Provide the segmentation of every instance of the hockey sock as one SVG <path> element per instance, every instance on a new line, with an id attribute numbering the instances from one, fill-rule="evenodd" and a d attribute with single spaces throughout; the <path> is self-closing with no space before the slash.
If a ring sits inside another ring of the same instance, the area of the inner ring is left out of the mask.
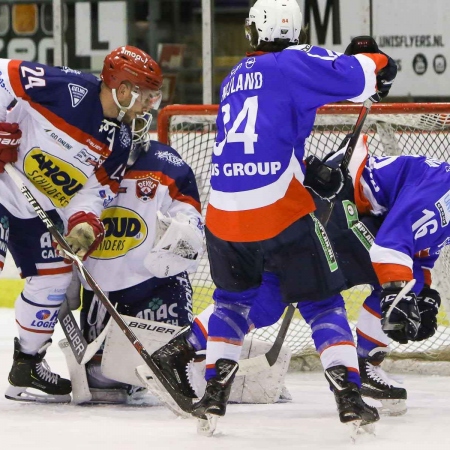
<path id="1" fill-rule="evenodd" d="M 386 334 L 382 331 L 381 324 L 380 289 L 378 285 L 365 300 L 359 314 L 358 318 L 356 331 L 357 335 L 357 352 L 359 357 L 368 357 L 369 354 L 373 349 L 387 347 L 389 343 L 389 339 Z"/>
<path id="2" fill-rule="evenodd" d="M 250 308 L 258 292 L 258 288 L 254 288 L 238 293 L 225 291 L 220 289 L 216 289 L 213 296 L 215 303 L 214 311 L 211 315 L 209 322 L 209 333 L 207 345 L 205 379 L 208 380 L 216 375 L 215 364 L 217 360 L 222 358 L 238 362 L 241 353 L 243 341 L 248 329 L 248 324 L 247 320 Z"/>
<path id="3" fill-rule="evenodd" d="M 305 320 L 310 325 L 315 346 L 319 354 L 324 370 L 334 366 L 343 365 L 348 368 L 348 381 L 352 382 L 359 386 L 361 385 L 357 355 L 352 334 L 347 317 L 343 297 L 339 294 L 321 301 L 300 302 L 298 306 L 301 314 Z"/>

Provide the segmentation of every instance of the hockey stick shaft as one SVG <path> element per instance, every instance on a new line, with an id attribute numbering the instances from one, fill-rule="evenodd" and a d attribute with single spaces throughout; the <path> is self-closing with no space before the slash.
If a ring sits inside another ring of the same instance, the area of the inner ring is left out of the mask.
<path id="1" fill-rule="evenodd" d="M 355 147 L 357 143 L 367 116 L 369 114 L 373 101 L 369 98 L 364 102 L 350 137 L 347 148 L 345 152 L 342 160 L 340 164 L 340 169 L 345 173 L 347 170 L 354 152 Z M 327 207 L 319 219 L 323 226 L 326 227 L 332 213 L 335 203 L 335 199 L 328 202 Z"/>
<path id="2" fill-rule="evenodd" d="M 78 257 L 72 250 L 70 246 L 47 214 L 43 209 L 30 190 L 24 183 L 19 175 L 18 170 L 8 162 L 5 166 L 5 170 L 19 189 L 45 225 L 54 239 L 64 251 L 65 255 L 75 263 L 81 275 L 85 280 L 99 300 L 103 304 L 113 320 L 114 320 L 133 346 L 153 372 L 157 372 L 157 368 L 151 359 L 149 354 L 136 336 L 131 330 L 100 287 Z M 190 409 L 192 403 L 190 399 L 188 403 L 179 407 Z M 164 386 L 168 383 L 163 377 L 160 381 Z M 180 397 L 180 401 L 184 403 L 184 398 Z"/>
<path id="3" fill-rule="evenodd" d="M 363 103 L 360 113 L 354 126 L 352 134 L 340 165 L 340 169 L 344 171 L 348 169 L 349 164 L 363 127 L 366 118 L 370 111 L 373 102 L 370 98 L 363 102 Z M 268 365 L 272 366 L 277 360 L 286 336 L 295 311 L 295 307 L 293 304 L 289 304 L 282 322 L 277 336 L 273 345 L 265 355 Z M 325 228 L 331 216 L 332 211 L 334 207 L 334 201 L 330 201 L 328 206 L 323 216 L 319 219 L 324 227 Z"/>

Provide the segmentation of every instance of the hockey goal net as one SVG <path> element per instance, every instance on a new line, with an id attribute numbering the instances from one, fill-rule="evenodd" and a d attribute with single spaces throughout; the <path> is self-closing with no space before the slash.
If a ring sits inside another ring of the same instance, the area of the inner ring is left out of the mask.
<path id="1" fill-rule="evenodd" d="M 388 104 L 374 104 L 362 130 L 368 135 L 370 152 L 377 155 L 425 154 L 432 158 L 446 160 L 450 158 L 450 103 L 394 103 Z M 202 205 L 205 212 L 210 190 L 209 176 L 210 162 L 216 131 L 215 121 L 218 110 L 218 105 L 171 105 L 160 111 L 158 118 L 158 139 L 174 147 L 194 171 L 200 192 Z M 440 257 L 433 274 L 433 286 L 439 290 L 443 298 L 443 305 L 439 314 L 439 329 L 433 337 L 423 342 L 400 345 L 393 342 L 391 346 L 391 361 L 396 359 L 450 361 L 450 322 L 446 310 L 450 312 L 450 291 L 447 279 L 450 273 L 450 250 Z M 313 153 L 320 157 L 337 148 L 344 137 L 351 131 L 361 107 L 357 105 L 344 104 L 323 106 L 318 112 L 313 131 L 306 144 L 306 154 Z M 286 340 L 294 355 L 302 357 L 299 364 L 309 366 L 316 364 L 317 359 L 309 327 L 302 319 L 300 315 L 296 315 L 290 328 Z M 210 277 L 208 259 L 205 253 L 197 272 L 191 276 L 194 292 L 194 313 L 202 310 L 210 303 L 214 286 Z M 349 319 L 354 330 L 359 309 L 370 290 L 369 286 L 358 286 L 344 293 Z M 279 327 L 279 323 L 265 329 L 253 331 L 261 338 L 272 341 L 275 337 Z M 408 362 L 401 368 L 412 364 L 415 368 L 417 363 Z"/>

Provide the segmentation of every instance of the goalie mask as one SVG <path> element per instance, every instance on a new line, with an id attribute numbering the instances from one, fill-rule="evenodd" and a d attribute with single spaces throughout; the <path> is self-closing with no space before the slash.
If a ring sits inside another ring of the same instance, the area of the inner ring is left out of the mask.
<path id="1" fill-rule="evenodd" d="M 285 41 L 291 44 L 298 44 L 301 30 L 302 15 L 297 0 L 257 0 L 253 7 L 249 10 L 249 16 L 246 20 L 245 25 L 245 35 L 255 50 L 261 42 L 266 42 Z M 252 31 L 252 24 L 254 24 L 256 30 L 257 36 Z"/>
<path id="2" fill-rule="evenodd" d="M 153 116 L 149 113 L 145 113 L 132 121 L 132 144 L 127 163 L 127 167 L 132 166 L 137 160 L 142 152 L 147 153 L 150 147 L 150 141 L 151 137 L 149 132 L 152 121 Z"/>

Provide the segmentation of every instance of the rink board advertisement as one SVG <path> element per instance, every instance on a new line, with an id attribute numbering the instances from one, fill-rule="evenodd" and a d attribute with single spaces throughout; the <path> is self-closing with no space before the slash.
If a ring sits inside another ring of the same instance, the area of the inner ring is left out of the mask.
<path id="1" fill-rule="evenodd" d="M 304 23 L 309 23 L 311 34 L 311 43 L 343 52 L 353 36 L 371 34 L 377 41 L 381 50 L 385 52 L 397 62 L 399 71 L 390 94 L 392 96 L 449 96 L 450 32 L 450 1 L 444 0 L 421 1 L 417 0 L 298 0 L 303 13 Z"/>
<path id="2" fill-rule="evenodd" d="M 63 23 L 65 46 L 65 65 L 75 69 L 100 71 L 105 55 L 115 48 L 127 42 L 128 31 L 127 22 L 127 1 L 99 1 L 97 2 L 63 2 Z M 51 2 L 22 4 L 4 3 L 0 1 L 0 58 L 29 60 L 47 64 L 53 64 L 53 33 L 52 6 Z"/>

